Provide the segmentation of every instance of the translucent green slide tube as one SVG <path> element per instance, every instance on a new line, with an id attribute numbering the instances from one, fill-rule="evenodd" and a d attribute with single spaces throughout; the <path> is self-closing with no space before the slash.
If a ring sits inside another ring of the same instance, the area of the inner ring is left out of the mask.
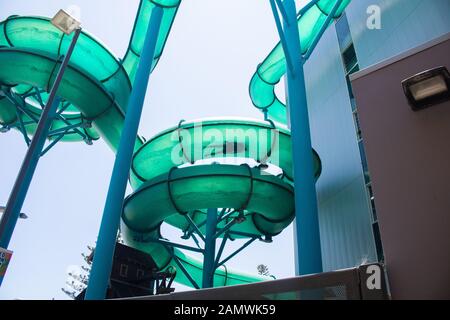
<path id="1" fill-rule="evenodd" d="M 252 101 L 255 107 L 263 111 L 267 111 L 269 118 L 277 122 L 287 124 L 286 108 L 285 104 L 278 98 L 275 92 L 275 87 L 286 72 L 286 61 L 281 43 L 278 43 L 264 60 L 258 67 L 250 82 L 249 90 Z M 307 53 L 317 36 L 320 36 L 321 29 L 338 0 L 318 0 L 313 6 L 306 6 L 307 10 L 300 10 L 297 19 L 301 42 L 301 46 L 303 54 Z M 336 12 L 334 16 L 335 18 L 339 17 L 348 5 L 351 0 L 343 0 Z"/>
<path id="2" fill-rule="evenodd" d="M 143 44 L 144 35 L 153 9 L 157 5 L 163 7 L 163 20 L 157 43 L 156 53 L 152 69 L 156 66 L 162 53 L 181 0 L 141 0 L 128 49 L 123 60 L 117 59 L 104 44 L 84 30 L 81 34 L 71 60 L 70 67 L 73 73 L 64 77 L 66 84 L 60 95 L 72 104 L 62 113 L 72 125 L 81 121 L 92 122 L 94 128 L 88 130 L 87 134 L 94 140 L 101 135 L 114 151 L 116 147 L 127 104 Z M 65 52 L 70 43 L 72 36 L 67 36 L 52 25 L 49 18 L 12 16 L 0 23 L 0 52 L 4 64 L 17 61 L 8 68 L 0 71 L 3 76 L 0 80 L 2 86 L 11 88 L 12 92 L 24 95 L 35 87 L 47 91 L 57 69 L 61 52 Z M 0 125 L 10 126 L 18 122 L 15 106 L 4 96 L 0 95 Z M 32 98 L 27 98 L 26 110 L 39 117 L 41 110 Z M 61 141 L 80 141 L 79 135 L 67 135 Z M 66 125 L 58 121 L 53 121 L 52 131 Z M 9 77 L 17 66 L 20 74 L 15 77 Z M 33 134 L 35 126 L 29 125 L 26 132 Z M 45 103 L 46 93 L 43 97 Z M 29 118 L 22 119 L 27 122 Z M 137 140 L 137 146 L 141 143 Z"/>

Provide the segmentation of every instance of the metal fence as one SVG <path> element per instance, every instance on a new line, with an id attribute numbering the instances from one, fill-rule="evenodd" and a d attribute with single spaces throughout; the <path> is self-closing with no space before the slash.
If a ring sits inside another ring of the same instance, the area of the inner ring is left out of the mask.
<path id="1" fill-rule="evenodd" d="M 372 264 L 354 268 L 306 276 L 241 285 L 182 292 L 153 296 L 134 298 L 129 298 L 135 300 L 382 300 L 389 299 L 385 278 L 384 266 L 377 264 Z"/>

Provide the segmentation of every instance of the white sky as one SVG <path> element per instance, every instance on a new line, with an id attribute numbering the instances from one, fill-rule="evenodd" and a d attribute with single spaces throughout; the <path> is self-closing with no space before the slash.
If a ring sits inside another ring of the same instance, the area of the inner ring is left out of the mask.
<path id="1" fill-rule="evenodd" d="M 261 119 L 261 114 L 252 106 L 248 93 L 248 85 L 251 77 L 256 68 L 278 40 L 269 2 L 260 0 L 225 0 L 221 1 L 199 0 L 183 0 L 162 58 L 151 78 L 139 133 L 148 139 L 160 131 L 177 124 L 180 119 L 192 119 L 215 116 L 241 116 Z M 96 239 L 113 163 L 114 155 L 101 139 L 93 145 L 62 143 L 41 159 L 22 211 L 29 215 L 29 220 L 19 220 L 10 248 L 15 253 L 0 292 L 0 299 L 26 298 L 32 299 L 67 298 L 60 290 L 66 280 L 68 266 L 82 264 L 81 252 L 87 252 L 86 245 L 92 245 Z M 0 0 L 0 20 L 4 20 L 9 14 L 51 16 L 59 9 L 75 5 L 80 7 L 83 27 L 100 39 L 120 57 L 125 53 L 138 5 L 139 0 L 52 0 L 30 1 L 22 0 L 10 1 Z M 272 244 L 255 243 L 230 262 L 228 266 L 256 274 L 256 266 L 261 263 L 267 264 L 272 274 L 280 278 L 294 275 L 292 228 L 288 228 L 283 234 L 275 238 Z M 12 131 L 6 134 L 0 134 L 0 205 L 5 205 L 27 147 L 18 131 Z M 174 231 L 165 228 L 163 234 L 177 241 Z"/>

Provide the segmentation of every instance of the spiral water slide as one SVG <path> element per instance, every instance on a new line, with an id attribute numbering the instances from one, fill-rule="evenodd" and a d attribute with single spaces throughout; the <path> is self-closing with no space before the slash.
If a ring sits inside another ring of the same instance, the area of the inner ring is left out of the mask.
<path id="1" fill-rule="evenodd" d="M 176 281 L 189 286 L 201 282 L 203 269 L 202 262 L 184 254 L 182 250 L 166 246 L 160 228 L 163 222 L 182 230 L 186 235 L 193 237 L 192 225 L 196 225 L 198 234 L 205 233 L 206 208 L 224 208 L 218 211 L 217 227 L 229 239 L 269 239 L 283 231 L 294 219 L 294 205 L 290 132 L 282 125 L 276 125 L 271 119 L 285 124 L 285 109 L 274 93 L 274 87 L 286 70 L 283 52 L 279 43 L 259 67 L 251 82 L 250 93 L 255 106 L 268 112 L 269 119 L 265 121 L 242 119 L 213 119 L 184 122 L 157 135 L 145 143 L 137 136 L 130 175 L 130 183 L 135 191 L 125 199 L 121 225 L 121 231 L 126 244 L 151 254 L 160 269 L 164 270 L 173 266 L 181 268 L 186 272 L 176 272 Z M 62 98 L 59 112 L 65 119 L 53 121 L 52 130 L 57 130 L 68 125 L 82 123 L 83 134 L 91 139 L 103 138 L 115 153 L 118 145 L 128 101 L 151 13 L 155 6 L 161 6 L 164 12 L 153 68 L 161 56 L 181 0 L 141 0 L 127 52 L 123 59 L 118 59 L 102 44 L 91 35 L 83 31 L 57 94 Z M 18 16 L 13 16 L 0 23 L 0 124 L 4 128 L 21 129 L 32 135 L 36 126 L 33 118 L 38 118 L 48 95 L 49 87 L 61 62 L 60 57 L 72 40 L 55 28 L 47 18 Z M 337 0 L 318 0 L 301 10 L 298 19 L 303 49 L 307 50 L 320 24 L 331 14 L 337 17 L 349 2 L 344 0 L 337 11 L 335 7 Z M 214 273 L 214 286 L 241 284 L 264 280 L 265 277 L 247 274 L 229 269 L 223 263 Z M 215 158 L 243 158 L 255 160 L 259 165 L 200 164 Z M 79 141 L 82 135 L 68 132 L 58 139 L 62 141 Z M 321 166 L 319 156 L 313 151 L 316 178 L 320 176 Z M 276 165 L 283 172 L 276 176 L 266 172 L 270 164 Z M 38 91 L 39 95 L 29 94 Z"/>

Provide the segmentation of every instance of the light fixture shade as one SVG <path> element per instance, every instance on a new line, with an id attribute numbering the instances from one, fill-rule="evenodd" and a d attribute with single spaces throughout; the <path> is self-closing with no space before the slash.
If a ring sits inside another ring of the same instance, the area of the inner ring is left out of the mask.
<path id="1" fill-rule="evenodd" d="M 425 71 L 403 81 L 402 84 L 404 92 L 413 110 L 417 111 L 434 105 L 446 101 L 450 99 L 450 75 L 446 67 L 440 67 Z"/>
<path id="2" fill-rule="evenodd" d="M 28 219 L 28 216 L 24 213 L 20 213 L 19 218 L 22 219 Z"/>
<path id="3" fill-rule="evenodd" d="M 69 35 L 81 26 L 81 23 L 74 18 L 65 11 L 61 9 L 60 9 L 51 21 L 53 25 L 66 34 Z"/>

